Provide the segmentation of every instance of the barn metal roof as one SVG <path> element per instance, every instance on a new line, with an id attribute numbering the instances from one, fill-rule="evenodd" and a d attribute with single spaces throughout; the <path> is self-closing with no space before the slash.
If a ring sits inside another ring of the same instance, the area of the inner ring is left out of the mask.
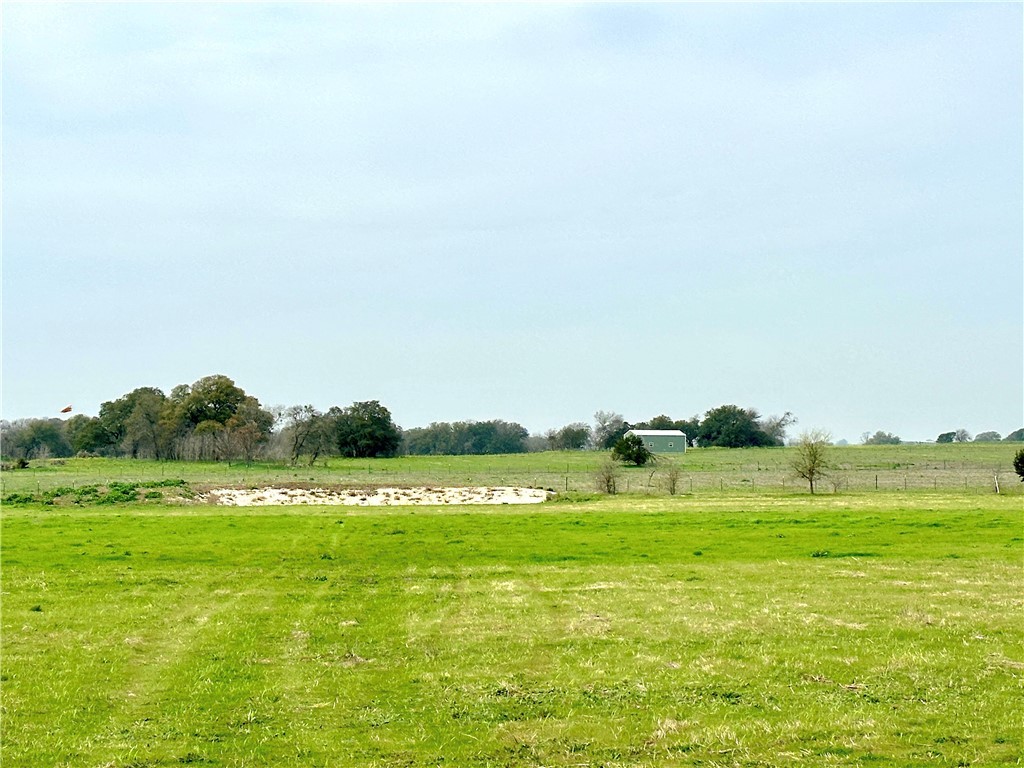
<path id="1" fill-rule="evenodd" d="M 685 437 L 685 433 L 680 430 L 637 430 L 631 429 L 627 434 L 631 433 L 641 437 L 654 436 L 662 436 Z"/>

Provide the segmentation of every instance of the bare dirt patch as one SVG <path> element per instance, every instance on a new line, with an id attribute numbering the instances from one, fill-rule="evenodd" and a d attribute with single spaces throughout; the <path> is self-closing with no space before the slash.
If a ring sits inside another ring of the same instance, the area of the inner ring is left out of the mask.
<path id="1" fill-rule="evenodd" d="M 293 505 L 352 506 L 464 505 L 534 504 L 548 500 L 554 494 L 544 489 L 509 487 L 476 487 L 432 488 L 428 487 L 360 489 L 339 490 L 323 488 L 268 487 L 255 489 L 215 489 L 199 496 L 200 501 L 227 506 L 289 506 Z"/>

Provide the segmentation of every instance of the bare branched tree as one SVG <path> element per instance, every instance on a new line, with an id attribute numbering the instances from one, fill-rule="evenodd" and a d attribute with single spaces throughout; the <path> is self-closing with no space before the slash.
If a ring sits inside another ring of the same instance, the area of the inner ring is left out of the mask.
<path id="1" fill-rule="evenodd" d="M 774 415 L 762 418 L 761 423 L 762 430 L 770 440 L 772 444 L 780 446 L 785 445 L 786 429 L 797 422 L 796 418 L 792 413 L 787 411 L 782 416 Z"/>
<path id="2" fill-rule="evenodd" d="M 616 462 L 609 460 L 605 460 L 599 467 L 595 473 L 595 481 L 598 491 L 612 495 L 617 494 L 617 480 L 620 470 L 619 466 Z"/>
<path id="3" fill-rule="evenodd" d="M 678 487 L 682 474 L 681 467 L 676 463 L 672 462 L 667 465 L 665 473 L 665 480 L 667 492 L 671 495 L 675 495 L 678 491 Z"/>
<path id="4" fill-rule="evenodd" d="M 295 465 L 302 454 L 307 451 L 311 456 L 310 465 L 315 460 L 320 451 L 320 441 L 315 438 L 323 415 L 310 404 L 289 407 L 284 410 L 283 417 L 286 423 L 285 430 L 288 436 L 289 451 L 291 464 Z"/>
<path id="5" fill-rule="evenodd" d="M 815 493 L 816 483 L 825 478 L 832 467 L 829 455 L 829 448 L 831 444 L 831 436 L 827 431 L 815 429 L 802 434 L 795 448 L 796 452 L 791 464 L 794 471 L 798 476 L 808 481 L 811 494 Z"/>

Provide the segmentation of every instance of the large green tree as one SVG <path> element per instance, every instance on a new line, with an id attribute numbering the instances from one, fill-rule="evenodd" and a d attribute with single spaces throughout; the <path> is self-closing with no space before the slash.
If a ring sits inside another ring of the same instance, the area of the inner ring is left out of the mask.
<path id="1" fill-rule="evenodd" d="M 154 387 L 139 387 L 115 400 L 104 402 L 100 406 L 98 418 L 103 429 L 109 437 L 114 450 L 126 450 L 130 453 L 131 445 L 136 441 L 137 435 L 129 435 L 129 422 L 134 412 L 139 411 L 139 415 L 135 419 L 136 428 L 144 416 L 149 416 L 158 421 L 163 404 L 166 399 L 162 390 Z M 127 450 L 124 445 L 126 438 L 128 442 Z"/>
<path id="2" fill-rule="evenodd" d="M 701 422 L 698 436 L 701 446 L 727 447 L 732 448 L 776 445 L 775 438 L 766 433 L 759 422 L 760 416 L 756 410 L 741 408 L 735 405 L 724 405 L 707 412 Z"/>
<path id="3" fill-rule="evenodd" d="M 73 453 L 99 453 L 105 451 L 112 443 L 110 436 L 106 431 L 98 417 L 92 417 L 82 414 L 78 414 L 68 419 L 65 425 L 65 432 Z"/>
<path id="4" fill-rule="evenodd" d="M 454 425 L 446 422 L 434 422 L 426 427 L 413 428 L 403 431 L 404 449 L 407 453 L 414 455 L 454 455 L 455 451 L 454 430 Z"/>
<path id="5" fill-rule="evenodd" d="M 102 403 L 99 412 L 100 425 L 110 439 L 113 449 L 131 457 L 144 458 L 165 458 L 160 425 L 166 399 L 162 390 L 152 387 L 139 387 L 118 399 Z"/>
<path id="6" fill-rule="evenodd" d="M 234 384 L 233 380 L 223 375 L 211 375 L 198 380 L 189 388 L 182 400 L 182 406 L 185 418 L 194 426 L 206 421 L 210 421 L 225 425 L 246 399 L 246 392 Z"/>
<path id="7" fill-rule="evenodd" d="M 339 454 L 346 457 L 357 458 L 384 457 L 395 455 L 401 443 L 401 430 L 395 425 L 387 408 L 375 400 L 355 403 L 345 409 L 333 408 L 326 415 L 330 419 L 333 441 Z"/>
<path id="8" fill-rule="evenodd" d="M 427 427 L 407 430 L 404 436 L 406 452 L 416 455 L 472 455 L 522 453 L 527 451 L 528 430 L 518 423 L 499 420 L 491 420 L 484 422 L 468 421 L 451 423 L 435 422 Z"/>
<path id="9" fill-rule="evenodd" d="M 4 458 L 27 459 L 37 458 L 66 457 L 71 455 L 72 450 L 65 433 L 65 424 L 60 418 L 49 419 L 24 419 L 11 422 L 5 421 L 0 426 L 0 449 Z"/>
<path id="10" fill-rule="evenodd" d="M 549 448 L 553 450 L 581 450 L 587 447 L 591 438 L 591 427 L 583 422 L 576 422 L 565 426 L 558 430 L 552 430 L 547 436 Z"/>
<path id="11" fill-rule="evenodd" d="M 106 435 L 112 451 L 139 458 L 228 459 L 236 458 L 251 461 L 270 434 L 275 419 L 254 398 L 248 395 L 227 376 L 214 375 L 201 378 L 193 384 L 176 386 L 169 397 L 156 387 L 140 387 L 116 400 L 102 403 L 99 415 L 99 435 Z"/>
<path id="12" fill-rule="evenodd" d="M 229 419 L 224 424 L 227 434 L 229 455 L 236 459 L 242 459 L 250 463 L 254 460 L 259 450 L 268 440 L 275 421 L 274 416 L 268 411 L 262 408 L 256 397 L 246 396 Z"/>

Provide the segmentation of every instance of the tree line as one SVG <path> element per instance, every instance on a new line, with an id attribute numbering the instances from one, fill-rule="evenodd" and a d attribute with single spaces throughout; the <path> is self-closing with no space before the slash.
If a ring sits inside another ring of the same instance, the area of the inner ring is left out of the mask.
<path id="1" fill-rule="evenodd" d="M 678 429 L 685 433 L 687 444 L 728 448 L 784 445 L 788 427 L 797 421 L 791 413 L 764 417 L 756 410 L 727 404 L 681 420 L 662 414 L 642 422 L 628 423 L 619 412 L 597 411 L 592 424 L 577 421 L 535 436 L 520 424 L 501 420 L 442 422 L 405 430 L 396 425 L 389 410 L 377 400 L 319 410 L 311 405 L 265 407 L 228 377 L 220 374 L 202 378 L 192 384 L 175 386 L 168 395 L 156 387 L 139 387 L 117 399 L 102 403 L 97 417 L 77 414 L 67 419 L 42 418 L 0 422 L 0 452 L 6 460 L 89 455 L 157 459 L 254 461 L 257 457 L 310 463 L 327 456 L 366 458 L 401 455 L 458 455 L 518 453 L 547 450 L 611 450 L 630 429 Z M 866 444 L 899 443 L 900 437 L 880 431 L 862 438 Z M 936 442 L 969 441 L 966 429 L 941 434 Z M 1000 439 L 997 432 L 980 433 L 974 441 Z M 1024 441 L 1024 429 L 1009 434 L 1004 440 Z"/>
<path id="2" fill-rule="evenodd" d="M 159 388 L 141 387 L 115 400 L 102 403 L 97 417 L 76 415 L 66 419 L 30 419 L 0 423 L 0 450 L 6 460 L 84 455 L 186 460 L 235 460 L 251 462 L 258 457 L 282 455 L 285 450 L 360 458 L 394 455 L 402 443 L 401 433 L 385 407 L 375 400 L 345 407 L 333 407 L 322 415 L 310 406 L 287 408 L 266 408 L 224 374 L 205 377 L 190 385 L 178 385 L 167 396 Z"/>

